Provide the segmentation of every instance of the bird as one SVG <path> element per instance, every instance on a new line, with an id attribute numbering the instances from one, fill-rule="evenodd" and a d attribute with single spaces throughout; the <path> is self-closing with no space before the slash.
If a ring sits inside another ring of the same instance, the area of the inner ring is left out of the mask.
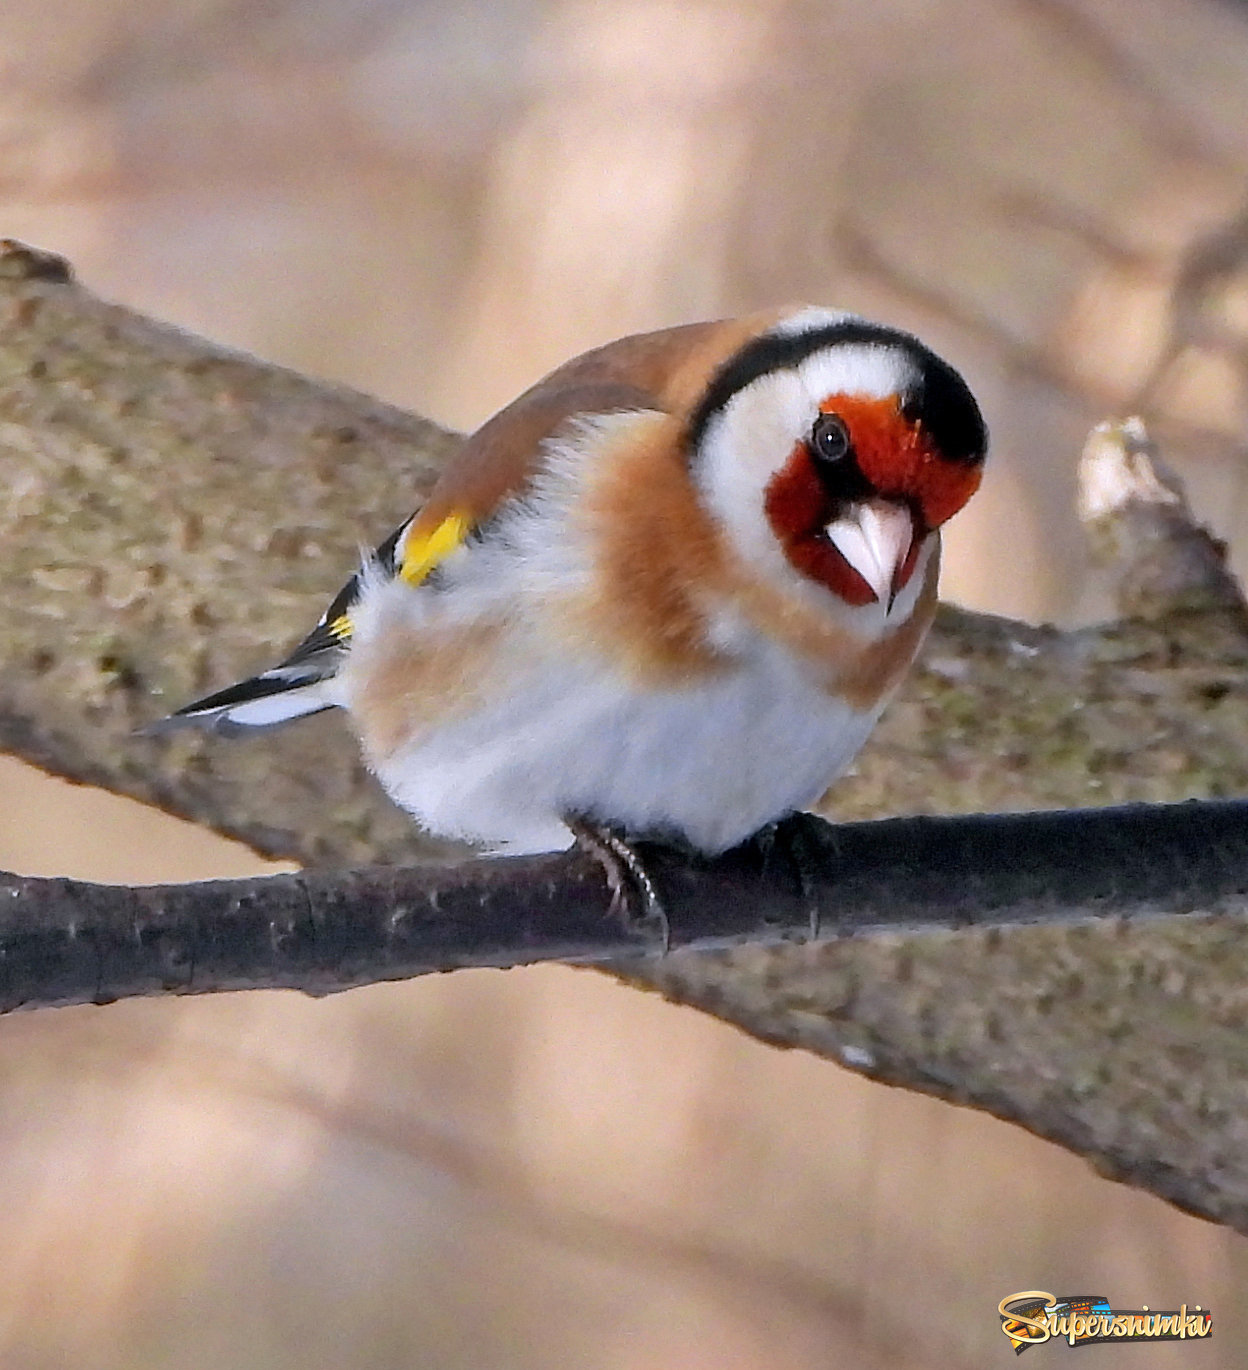
<path id="1" fill-rule="evenodd" d="M 580 840 L 607 863 L 613 891 L 631 883 L 650 913 L 662 903 L 636 851 L 643 837 L 714 857 L 791 814 L 810 810 L 852 762 L 914 658 L 935 613 L 942 528 L 979 487 L 989 438 L 981 410 L 961 374 L 909 332 L 838 310 L 803 305 L 623 337 L 562 364 L 477 429 L 450 459 L 423 505 L 365 559 L 309 634 L 278 665 L 181 708 L 164 722 L 232 732 L 263 729 L 336 706 L 346 710 L 381 787 L 428 832 L 498 853 L 559 851 Z"/>

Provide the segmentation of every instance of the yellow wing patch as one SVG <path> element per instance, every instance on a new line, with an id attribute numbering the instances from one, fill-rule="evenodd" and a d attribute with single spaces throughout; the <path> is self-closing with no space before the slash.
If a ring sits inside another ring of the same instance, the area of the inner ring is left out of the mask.
<path id="1" fill-rule="evenodd" d="M 407 583 L 414 586 L 421 584 L 437 566 L 465 540 L 472 528 L 470 520 L 462 514 L 455 513 L 446 517 L 428 533 L 418 538 L 407 536 L 398 570 L 399 577 Z"/>
<path id="2" fill-rule="evenodd" d="M 410 540 L 403 548 L 402 557 L 396 568 L 397 577 L 414 586 L 421 584 L 437 566 L 466 539 L 474 524 L 463 514 L 451 514 L 423 537 Z M 349 611 L 340 613 L 326 622 L 318 631 L 317 647 L 331 646 L 326 636 L 340 644 L 348 642 L 353 634 L 354 626 Z M 341 603 L 355 589 L 357 582 L 354 578 L 343 595 L 338 598 Z"/>

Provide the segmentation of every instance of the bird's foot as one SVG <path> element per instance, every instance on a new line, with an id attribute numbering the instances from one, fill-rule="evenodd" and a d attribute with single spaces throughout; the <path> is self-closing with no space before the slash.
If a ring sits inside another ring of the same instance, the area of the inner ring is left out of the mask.
<path id="1" fill-rule="evenodd" d="M 612 897 L 609 914 L 618 918 L 627 932 L 660 941 L 663 955 L 670 951 L 671 931 L 667 913 L 655 882 L 636 847 L 615 829 L 580 815 L 564 815 L 563 820 L 581 848 L 598 860 L 603 867 Z"/>
<path id="2" fill-rule="evenodd" d="M 835 828 L 826 821 L 811 813 L 799 811 L 761 829 L 750 841 L 759 853 L 765 871 L 781 866 L 796 883 L 801 901 L 807 913 L 810 940 L 818 939 L 820 927 L 819 888 L 826 876 L 829 844 L 835 844 Z"/>

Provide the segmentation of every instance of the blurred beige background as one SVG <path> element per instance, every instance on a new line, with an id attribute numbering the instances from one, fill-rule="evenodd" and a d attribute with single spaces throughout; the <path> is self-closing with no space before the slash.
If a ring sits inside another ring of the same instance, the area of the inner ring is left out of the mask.
<path id="1" fill-rule="evenodd" d="M 985 491 L 953 528 L 945 594 L 977 608 L 1067 621 L 1101 612 L 1072 513 L 1074 457 L 1091 421 L 1141 407 L 1245 571 L 1248 488 L 1248 6 L 1214 0 L 529 0 L 6 0 L 0 11 L 0 231 L 67 253 L 95 289 L 204 334 L 470 426 L 564 356 L 622 332 L 793 299 L 840 304 L 914 328 L 963 367 L 981 396 L 997 441 Z M 1023 1287 L 1103 1294 L 1118 1306 L 1212 1305 L 1218 1334 L 1210 1344 L 1097 1349 L 1103 1367 L 1238 1367 L 1248 1249 L 1243 1240 L 1094 1176 L 1081 1162 L 991 1119 L 865 1083 L 823 1061 L 761 1047 L 734 1030 L 582 972 L 547 967 L 378 987 L 319 1003 L 280 993 L 70 1010 L 0 1019 L 0 1368 L 279 1369 L 370 1366 L 780 1370 L 1007 1365 L 996 1301 Z M 72 788 L 0 759 L 0 867 L 127 881 L 210 877 L 261 868 L 247 852 L 121 801 Z M 394 511 L 361 511 L 361 541 L 390 527 Z"/>

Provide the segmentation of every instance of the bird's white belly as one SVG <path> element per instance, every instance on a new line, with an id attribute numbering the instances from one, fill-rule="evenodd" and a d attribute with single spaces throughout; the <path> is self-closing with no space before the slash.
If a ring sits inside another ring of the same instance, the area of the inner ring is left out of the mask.
<path id="1" fill-rule="evenodd" d="M 597 662 L 551 660 L 486 704 L 378 761 L 377 773 L 391 796 L 432 831 L 520 851 L 559 850 L 570 841 L 559 815 L 573 812 L 638 833 L 676 832 L 705 852 L 723 851 L 786 812 L 812 804 L 858 752 L 880 711 L 860 712 L 820 689 L 781 651 L 768 649 L 686 689 L 642 690 Z"/>

